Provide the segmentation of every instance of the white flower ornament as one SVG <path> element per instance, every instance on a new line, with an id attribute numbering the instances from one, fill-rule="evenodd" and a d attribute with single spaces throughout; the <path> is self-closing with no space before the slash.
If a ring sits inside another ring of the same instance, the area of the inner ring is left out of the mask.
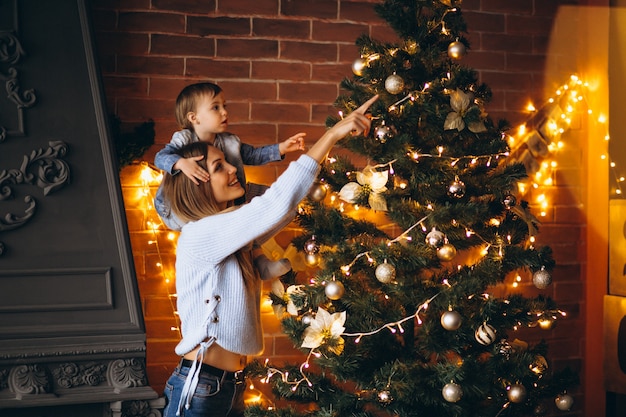
<path id="1" fill-rule="evenodd" d="M 315 349 L 319 347 L 330 340 L 336 341 L 336 346 L 333 350 L 336 354 L 340 354 L 343 349 L 343 339 L 341 336 L 345 329 L 344 325 L 346 318 L 346 311 L 331 314 L 323 308 L 319 307 L 315 316 L 315 319 L 311 321 L 310 325 L 304 330 L 304 338 L 301 347 Z"/>
<path id="2" fill-rule="evenodd" d="M 450 105 L 454 111 L 450 112 L 447 116 L 443 126 L 445 130 L 457 129 L 460 133 L 466 126 L 463 117 L 471 106 L 473 99 L 473 94 L 464 92 L 458 88 L 450 94 Z M 484 132 L 486 129 L 483 122 L 474 122 L 468 124 L 468 129 L 474 133 Z"/>
<path id="3" fill-rule="evenodd" d="M 293 316 L 298 316 L 298 307 L 294 303 L 291 296 L 294 295 L 302 295 L 304 292 L 304 285 L 290 285 L 285 292 L 282 282 L 278 278 L 271 283 L 271 292 L 276 296 L 286 302 L 286 307 L 282 304 L 277 303 L 272 305 L 275 315 L 279 318 L 283 316 L 286 312 Z"/>
<path id="4" fill-rule="evenodd" d="M 363 172 L 356 172 L 356 178 L 357 182 L 351 182 L 344 185 L 339 193 L 339 198 L 350 203 L 355 203 L 365 187 L 369 188 L 371 191 L 369 195 L 368 202 L 371 208 L 378 211 L 387 211 L 386 199 L 380 194 L 387 191 L 386 185 L 388 181 L 388 171 L 377 171 L 369 165 L 364 168 Z"/>

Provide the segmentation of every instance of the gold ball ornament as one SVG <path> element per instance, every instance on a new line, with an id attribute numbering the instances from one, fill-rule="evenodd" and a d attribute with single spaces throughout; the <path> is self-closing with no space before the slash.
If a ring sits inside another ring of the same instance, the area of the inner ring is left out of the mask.
<path id="1" fill-rule="evenodd" d="M 363 74 L 363 69 L 367 67 L 367 62 L 366 60 L 362 58 L 358 58 L 353 62 L 352 66 L 352 70 L 354 74 L 358 76 L 362 76 Z"/>
<path id="2" fill-rule="evenodd" d="M 463 391 L 460 385 L 453 382 L 445 384 L 442 390 L 442 395 L 445 400 L 452 403 L 456 403 L 461 399 L 463 395 Z"/>
<path id="3" fill-rule="evenodd" d="M 304 257 L 304 261 L 306 265 L 310 267 L 314 267 L 318 266 L 320 262 L 320 258 L 318 254 L 316 253 L 306 253 Z"/>
<path id="4" fill-rule="evenodd" d="M 525 387 L 521 384 L 513 384 L 508 387 L 508 391 L 507 395 L 509 400 L 514 403 L 520 403 L 525 401 L 527 392 Z"/>
<path id="5" fill-rule="evenodd" d="M 485 322 L 476 329 L 475 334 L 475 339 L 481 344 L 486 346 L 492 343 L 496 340 L 496 328 Z"/>
<path id="6" fill-rule="evenodd" d="M 569 411 L 573 405 L 574 401 L 574 400 L 572 396 L 566 393 L 562 394 L 559 394 L 555 399 L 555 404 L 558 409 L 562 411 Z"/>
<path id="7" fill-rule="evenodd" d="M 318 182 L 314 184 L 309 192 L 309 198 L 317 202 L 323 201 L 327 194 L 327 190 L 325 185 L 321 183 Z"/>
<path id="8" fill-rule="evenodd" d="M 333 300 L 337 300 L 341 298 L 345 292 L 345 288 L 343 284 L 339 281 L 331 281 L 326 284 L 325 289 L 325 294 L 329 299 Z"/>
<path id="9" fill-rule="evenodd" d="M 449 44 L 447 52 L 449 57 L 455 60 L 459 60 L 463 58 L 466 54 L 467 52 L 466 47 L 463 43 L 458 41 L 455 41 Z"/>
<path id="10" fill-rule="evenodd" d="M 440 321 L 443 328 L 447 330 L 452 331 L 457 330 L 461 326 L 462 322 L 462 318 L 460 314 L 453 310 L 451 311 L 447 311 L 442 314 Z"/>
<path id="11" fill-rule="evenodd" d="M 445 261 L 450 261 L 456 256 L 457 252 L 456 248 L 450 243 L 446 243 L 441 246 L 441 247 L 437 249 L 437 255 L 440 260 Z"/>
<path id="12" fill-rule="evenodd" d="M 399 76 L 395 74 L 391 74 L 385 81 L 385 89 L 391 94 L 397 94 L 403 91 L 404 87 L 404 80 Z"/>
<path id="13" fill-rule="evenodd" d="M 533 274 L 532 280 L 534 285 L 539 289 L 544 289 L 548 287 L 552 283 L 552 279 L 551 274 L 543 267 L 538 271 Z"/>
<path id="14" fill-rule="evenodd" d="M 385 284 L 392 283 L 395 278 L 396 274 L 396 270 L 394 266 L 390 264 L 386 261 L 378 266 L 375 271 L 375 275 L 378 281 Z"/>

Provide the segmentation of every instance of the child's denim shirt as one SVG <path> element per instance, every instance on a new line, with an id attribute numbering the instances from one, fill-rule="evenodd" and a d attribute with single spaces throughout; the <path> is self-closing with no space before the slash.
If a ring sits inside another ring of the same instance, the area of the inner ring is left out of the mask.
<path id="1" fill-rule="evenodd" d="M 241 142 L 239 137 L 231 133 L 223 133 L 216 136 L 213 145 L 220 149 L 224 154 L 226 161 L 237 168 L 237 176 L 240 183 L 248 190 L 248 185 L 245 176 L 244 165 L 261 165 L 271 162 L 283 160 L 279 150 L 278 144 L 264 146 L 256 148 L 250 145 Z M 178 149 L 187 144 L 199 141 L 195 133 L 187 128 L 180 131 L 175 132 L 170 142 L 160 151 L 155 155 L 155 165 L 160 169 L 176 176 L 180 171 L 173 172 L 173 166 L 181 157 L 176 153 Z M 184 223 L 171 212 L 170 206 L 163 197 L 162 186 L 158 187 L 154 203 L 156 211 L 166 226 L 172 230 L 179 231 Z M 248 196 L 248 191 L 246 197 L 251 198 L 262 193 L 266 187 L 256 185 L 249 190 L 255 194 Z M 236 201 L 241 204 L 244 201 Z"/>

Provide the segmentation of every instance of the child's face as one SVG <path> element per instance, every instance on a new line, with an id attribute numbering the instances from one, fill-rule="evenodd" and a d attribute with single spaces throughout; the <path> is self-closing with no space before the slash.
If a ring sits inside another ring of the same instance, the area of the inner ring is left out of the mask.
<path id="1" fill-rule="evenodd" d="M 198 100 L 195 112 L 189 113 L 188 117 L 193 124 L 194 130 L 200 139 L 211 139 L 215 134 L 225 132 L 228 126 L 228 114 L 223 94 L 220 92 L 217 96 L 204 95 Z"/>

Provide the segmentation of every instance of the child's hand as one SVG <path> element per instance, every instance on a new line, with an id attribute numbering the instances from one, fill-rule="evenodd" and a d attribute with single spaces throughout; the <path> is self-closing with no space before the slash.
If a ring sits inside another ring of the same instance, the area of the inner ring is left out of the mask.
<path id="1" fill-rule="evenodd" d="M 174 164 L 173 168 L 181 171 L 190 179 L 197 185 L 199 185 L 199 181 L 205 182 L 209 181 L 209 174 L 207 171 L 197 164 L 197 161 L 201 160 L 205 157 L 202 155 L 196 157 L 186 158 L 181 158 Z"/>
<path id="2" fill-rule="evenodd" d="M 304 138 L 307 134 L 301 132 L 287 139 L 279 144 L 279 151 L 281 155 L 285 155 L 286 153 L 300 150 L 301 151 L 305 150 L 304 143 Z"/>

